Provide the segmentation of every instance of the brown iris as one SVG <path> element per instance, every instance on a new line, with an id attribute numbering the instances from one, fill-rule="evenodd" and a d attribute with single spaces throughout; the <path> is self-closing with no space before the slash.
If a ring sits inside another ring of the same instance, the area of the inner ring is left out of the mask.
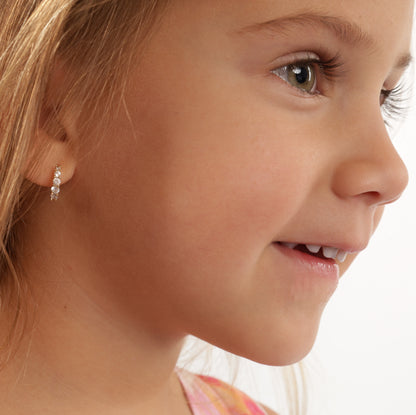
<path id="1" fill-rule="evenodd" d="M 287 71 L 287 80 L 291 85 L 308 93 L 313 93 L 316 83 L 316 75 L 314 69 L 310 63 L 298 63 L 289 65 L 288 64 Z"/>

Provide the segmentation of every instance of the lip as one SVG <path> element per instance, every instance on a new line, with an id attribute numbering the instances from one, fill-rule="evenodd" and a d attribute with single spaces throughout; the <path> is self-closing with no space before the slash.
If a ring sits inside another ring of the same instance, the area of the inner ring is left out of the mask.
<path id="1" fill-rule="evenodd" d="M 273 246 L 282 257 L 281 259 L 287 261 L 293 271 L 291 277 L 302 283 L 307 282 L 307 286 L 316 284 L 324 284 L 334 289 L 337 287 L 340 276 L 340 272 L 339 267 L 336 261 L 332 259 L 324 259 L 310 255 L 306 253 L 286 247 L 274 241 Z"/>

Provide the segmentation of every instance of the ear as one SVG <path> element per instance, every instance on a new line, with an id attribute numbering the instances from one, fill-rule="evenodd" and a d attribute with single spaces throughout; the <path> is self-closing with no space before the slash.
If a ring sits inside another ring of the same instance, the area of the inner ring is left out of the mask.
<path id="1" fill-rule="evenodd" d="M 24 167 L 24 176 L 30 181 L 40 186 L 49 187 L 52 185 L 53 174 L 56 166 L 59 165 L 62 171 L 61 182 L 63 184 L 69 181 L 72 177 L 75 171 L 76 165 L 76 160 L 73 147 L 76 140 L 77 133 L 75 120 L 59 111 L 65 83 L 65 74 L 61 65 L 55 64 L 51 74 L 45 98 L 42 106 L 38 125 L 34 136 L 30 144 L 29 154 Z"/>
<path id="2" fill-rule="evenodd" d="M 69 181 L 75 172 L 76 162 L 69 145 L 68 141 L 61 141 L 51 136 L 44 129 L 38 129 L 34 144 L 31 151 L 25 167 L 25 177 L 30 181 L 38 185 L 49 188 L 52 184 L 53 174 L 56 166 L 59 165 L 62 171 L 61 182 L 63 184 Z"/>

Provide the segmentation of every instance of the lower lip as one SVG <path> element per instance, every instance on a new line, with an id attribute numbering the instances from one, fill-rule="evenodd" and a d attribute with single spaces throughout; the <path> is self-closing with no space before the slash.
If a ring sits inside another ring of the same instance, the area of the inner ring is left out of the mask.
<path id="1" fill-rule="evenodd" d="M 339 280 L 339 265 L 332 259 L 322 259 L 297 250 L 289 248 L 278 243 L 273 243 L 274 246 L 280 254 L 284 255 L 288 259 L 289 259 L 296 275 L 302 277 L 306 276 L 308 280 L 317 279 L 325 281 L 336 286 Z"/>

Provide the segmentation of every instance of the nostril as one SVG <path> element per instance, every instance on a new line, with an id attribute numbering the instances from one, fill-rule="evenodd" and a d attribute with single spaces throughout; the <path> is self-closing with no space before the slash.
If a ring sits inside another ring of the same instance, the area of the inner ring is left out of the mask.
<path id="1" fill-rule="evenodd" d="M 347 198 L 360 196 L 364 195 L 372 199 L 380 197 L 380 192 L 383 185 L 381 181 L 381 175 L 373 165 L 367 161 L 363 160 L 352 160 L 340 164 L 337 169 L 333 178 L 333 190 L 340 198 Z"/>
<path id="2" fill-rule="evenodd" d="M 397 155 L 389 160 L 374 159 L 369 160 L 363 159 L 346 161 L 338 166 L 334 174 L 332 181 L 332 190 L 338 197 L 347 199 L 357 197 L 364 201 L 369 205 L 380 205 L 390 203 L 398 199 L 406 187 L 408 180 L 408 175 L 403 163 Z"/>
<path id="3" fill-rule="evenodd" d="M 368 203 L 369 205 L 376 204 L 381 204 L 383 203 L 381 194 L 379 193 L 381 192 L 373 191 L 368 191 L 370 192 L 366 192 L 360 195 L 362 197 L 360 198 L 368 199 Z"/>

